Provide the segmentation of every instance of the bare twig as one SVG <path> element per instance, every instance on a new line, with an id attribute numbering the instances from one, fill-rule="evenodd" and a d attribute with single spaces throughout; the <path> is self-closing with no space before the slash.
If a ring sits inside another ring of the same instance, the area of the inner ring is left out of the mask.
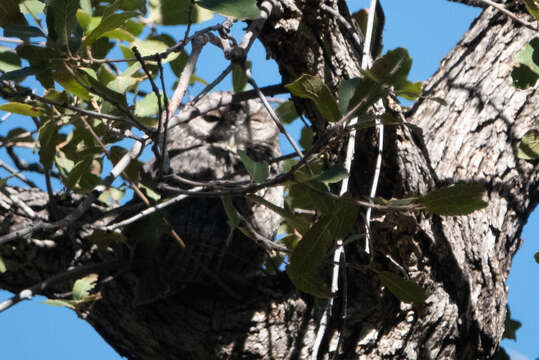
<path id="1" fill-rule="evenodd" d="M 2 37 L 0 37 L 0 42 L 10 43 L 17 44 L 24 44 L 24 41 L 16 38 Z"/>
<path id="2" fill-rule="evenodd" d="M 96 88 L 90 86 L 81 80 L 80 78 L 67 63 L 64 63 L 64 67 L 73 77 L 76 82 L 88 91 L 101 97 L 109 102 L 113 105 L 128 118 L 123 120 L 131 123 L 129 124 L 141 130 L 146 134 L 151 135 L 151 131 L 134 116 L 131 111 L 122 104 L 115 99 L 102 92 Z"/>
<path id="3" fill-rule="evenodd" d="M 23 300 L 30 300 L 34 295 L 41 294 L 52 285 L 63 281 L 75 279 L 88 274 L 99 272 L 104 272 L 118 268 L 121 263 L 117 261 L 103 263 L 86 265 L 71 269 L 53 276 L 27 289 L 21 291 L 9 299 L 0 303 L 0 313 L 8 309 Z"/>
<path id="4" fill-rule="evenodd" d="M 164 77 L 164 73 L 161 60 L 159 58 L 158 62 L 161 86 L 163 93 L 163 98 L 164 104 L 165 114 L 159 113 L 159 118 L 162 125 L 162 129 L 160 123 L 158 129 L 159 133 L 162 131 L 163 135 L 162 152 L 163 154 L 167 152 L 166 146 L 167 142 L 168 125 L 170 118 L 169 104 Z M 165 169 L 161 165 L 161 173 L 163 173 Z M 190 11 L 192 11 L 192 1 L 190 4 Z M 189 20 L 189 26 L 190 28 L 191 20 Z M 188 30 L 185 36 L 188 37 Z M 191 15 L 189 15 L 189 19 L 191 18 Z M 164 116 L 164 122 L 162 117 Z"/>
<path id="5" fill-rule="evenodd" d="M 28 179 L 22 174 L 11 167 L 2 160 L 0 158 L 0 167 L 4 168 L 7 171 L 12 175 L 22 181 L 28 185 L 33 188 L 37 188 L 37 185 L 30 180 Z"/>
<path id="6" fill-rule="evenodd" d="M 0 192 L 4 194 L 9 200 L 10 201 L 22 210 L 27 217 L 33 220 L 37 219 L 38 217 L 37 215 L 31 208 L 18 198 L 16 194 L 13 194 L 9 192 L 6 188 L 2 187 L 0 187 Z"/>
<path id="7" fill-rule="evenodd" d="M 52 170 L 48 169 L 45 172 L 44 177 L 45 175 L 46 190 L 48 194 L 49 198 L 50 210 L 51 214 L 51 218 L 55 220 L 59 218 L 59 213 L 58 208 L 54 194 L 51 182 L 51 171 Z"/>
<path id="8" fill-rule="evenodd" d="M 15 147 L 9 146 L 5 148 L 8 155 L 11 159 L 19 171 L 29 171 L 36 172 L 42 174 L 43 174 L 45 170 L 43 168 L 41 164 L 37 163 L 28 163 L 23 159 L 22 159 L 15 153 L 14 148 Z"/>
<path id="9" fill-rule="evenodd" d="M 49 231 L 68 226 L 79 219 L 90 207 L 97 199 L 125 169 L 133 159 L 136 159 L 141 153 L 145 143 L 137 142 L 132 147 L 113 168 L 107 176 L 102 180 L 100 185 L 96 186 L 90 194 L 70 213 L 65 218 L 52 223 L 44 222 L 38 222 L 31 226 L 27 226 L 4 235 L 0 237 L 0 245 L 23 237 L 30 236 L 37 231 L 41 230 L 45 231 Z"/>
<path id="10" fill-rule="evenodd" d="M 189 197 L 190 196 L 182 194 L 160 203 L 154 206 L 147 208 L 133 216 L 129 218 L 114 224 L 98 228 L 105 231 L 112 231 L 117 229 L 131 224 L 141 219 L 167 207 L 177 203 Z M 200 187 L 191 189 L 191 191 L 200 191 L 201 189 Z"/>
<path id="11" fill-rule="evenodd" d="M 538 30 L 537 26 L 535 26 L 532 24 L 522 19 L 515 14 L 505 8 L 502 4 L 496 3 L 490 0 L 478 0 L 485 4 L 490 6 L 505 14 L 512 19 L 530 29 L 534 31 Z"/>
<path id="12" fill-rule="evenodd" d="M 168 128 L 170 129 L 180 124 L 185 123 L 196 117 L 203 115 L 210 111 L 232 104 L 258 97 L 256 90 L 250 90 L 244 92 L 232 94 L 227 92 L 223 93 L 218 97 L 212 98 L 202 104 L 196 104 L 192 102 L 185 105 L 179 114 L 171 119 Z M 264 93 L 262 94 L 273 95 L 288 92 L 288 91 L 283 85 L 273 85 L 259 89 Z"/>
<path id="13" fill-rule="evenodd" d="M 370 64 L 370 52 L 372 33 L 374 26 L 374 19 L 377 0 L 371 0 L 368 18 L 366 36 L 363 46 L 361 69 L 366 69 Z M 322 316 L 313 349 L 312 359 L 316 360 L 318 356 L 318 352 L 327 327 L 328 318 L 331 314 L 334 300 L 330 298 Z M 344 249 L 342 239 L 338 239 L 336 248 L 334 252 L 334 264 L 332 275 L 332 294 L 336 295 L 338 291 L 338 282 L 341 256 L 344 256 Z M 348 141 L 345 162 L 345 168 L 350 174 L 352 160 L 354 156 L 356 132 L 354 128 L 350 133 Z M 348 191 L 349 176 L 342 181 L 340 195 L 344 195 Z M 376 181 L 371 189 L 371 198 L 374 197 L 373 192 L 375 193 L 379 174 L 375 175 Z M 371 207 L 367 208 L 368 218 L 366 222 L 366 227 L 369 227 Z M 357 124 L 357 116 L 352 119 L 351 125 Z M 383 138 L 383 125 L 379 132 Z M 339 343 L 342 336 L 342 331 L 339 335 Z M 381 149 L 379 152 L 379 160 L 381 160 Z M 367 232 L 367 244 L 369 239 L 369 232 Z"/>
<path id="14" fill-rule="evenodd" d="M 184 96 L 191 77 L 195 69 L 198 60 L 206 40 L 200 37 L 195 37 L 192 42 L 192 51 L 182 72 L 179 77 L 177 86 L 168 107 L 168 114 L 174 114 L 179 107 Z M 168 173 L 170 168 L 168 153 L 162 151 L 161 156 L 162 163 L 160 166 L 164 173 Z M 159 134 L 157 143 L 163 148 L 164 141 L 166 143 L 165 131 L 161 131 Z"/>
<path id="15" fill-rule="evenodd" d="M 249 221 L 244 218 L 241 214 L 237 214 L 243 221 L 245 225 L 255 238 L 256 244 L 261 246 L 267 251 L 274 251 L 285 252 L 289 253 L 290 251 L 284 246 L 276 243 L 270 239 L 267 238 L 258 233 L 258 231 L 251 225 Z"/>
<path id="16" fill-rule="evenodd" d="M 193 35 L 184 40 L 180 41 L 174 45 L 162 52 L 144 56 L 141 58 L 145 61 L 157 61 L 158 58 L 164 59 L 168 57 L 171 53 L 176 52 L 181 52 L 187 44 L 197 37 L 205 34 L 212 31 L 216 31 L 220 30 L 224 26 L 221 24 L 215 24 L 217 25 L 210 26 L 194 33 Z M 85 64 L 106 63 L 110 64 L 114 63 L 133 62 L 138 60 L 135 58 L 125 58 L 109 59 L 106 58 L 102 59 L 94 59 L 90 60 L 86 59 L 76 59 Z M 59 58 L 57 59 L 50 59 L 53 60 L 65 60 Z"/>
<path id="17" fill-rule="evenodd" d="M 245 72 L 248 82 L 252 85 L 254 89 L 257 93 L 264 106 L 281 133 L 283 133 L 296 152 L 300 158 L 304 158 L 304 155 L 290 135 L 281 123 L 277 115 L 273 109 L 269 104 L 266 99 L 264 95 L 259 88 L 252 76 L 250 69 L 245 68 Z"/>
<path id="18" fill-rule="evenodd" d="M 364 39 L 360 39 L 361 32 L 358 32 L 339 12 L 332 8 L 322 3 L 320 6 L 324 11 L 326 11 L 332 15 L 344 26 L 346 30 L 348 35 L 352 37 L 352 42 L 356 50 L 360 55 L 363 51 L 363 45 Z"/>
<path id="19" fill-rule="evenodd" d="M 24 97 L 28 97 L 32 100 L 38 101 L 42 103 L 68 109 L 74 111 L 78 113 L 100 119 L 104 119 L 120 121 L 126 121 L 125 117 L 117 116 L 106 114 L 96 112 L 75 107 L 64 103 L 57 102 L 41 96 L 35 94 L 29 89 L 23 88 L 17 85 L 10 84 L 8 81 L 0 80 L 0 85 L 10 89 L 15 93 L 9 94 L 3 91 L 2 95 L 6 98 L 12 98 L 16 96 Z"/>
<path id="20" fill-rule="evenodd" d="M 205 87 L 191 102 L 191 103 L 195 104 L 203 98 L 216 86 L 233 70 L 233 64 L 230 64 L 226 69 L 222 71 L 220 75 Z"/>
<path id="21" fill-rule="evenodd" d="M 164 223 L 168 226 L 170 234 L 179 244 L 190 258 L 197 263 L 208 277 L 222 288 L 226 292 L 231 296 L 237 299 L 241 297 L 227 285 L 203 263 L 195 257 L 190 248 L 185 243 L 176 231 L 168 219 L 161 213 L 159 208 L 155 208 L 154 211 L 159 213 Z M 147 207 L 150 207 L 150 202 L 148 199 L 135 183 L 130 179 L 124 171 L 120 172 L 129 182 L 130 186 L 138 197 L 142 200 Z M 87 128 L 102 148 L 105 153 L 110 159 L 110 155 L 104 144 L 86 121 L 82 119 Z M 126 161 L 129 165 L 130 160 Z"/>
<path id="22" fill-rule="evenodd" d="M 192 49 L 191 53 L 183 70 L 178 80 L 178 84 L 170 102 L 169 107 L 169 113 L 174 114 L 180 105 L 185 93 L 191 77 L 194 71 L 199 57 L 203 47 L 205 43 L 205 39 L 197 37 L 192 42 Z"/>

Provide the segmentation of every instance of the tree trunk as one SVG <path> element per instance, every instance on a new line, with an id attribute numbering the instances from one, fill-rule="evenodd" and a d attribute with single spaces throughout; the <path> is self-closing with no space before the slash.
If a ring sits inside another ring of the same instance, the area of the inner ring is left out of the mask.
<path id="1" fill-rule="evenodd" d="M 537 163 L 520 160 L 516 157 L 519 138 L 535 124 L 539 106 L 536 88 L 525 91 L 518 90 L 511 85 L 512 56 L 535 35 L 492 9 L 485 9 L 460 42 L 442 62 L 440 70 L 424 85 L 425 95 L 445 98 L 446 106 L 427 99 L 419 101 L 409 113 L 408 120 L 418 127 L 387 127 L 381 180 L 379 194 L 386 198 L 418 195 L 441 185 L 459 182 L 480 182 L 487 188 L 488 207 L 465 217 L 440 217 L 422 213 L 376 213 L 373 229 L 376 268 L 398 272 L 397 262 L 427 293 L 426 305 L 419 310 L 399 301 L 381 285 L 372 270 L 347 269 L 348 304 L 346 322 L 340 320 L 338 308 L 330 322 L 321 350 L 325 359 L 334 351 L 343 325 L 341 356 L 345 359 L 403 358 L 408 359 L 473 359 L 491 357 L 503 334 L 507 296 L 506 281 L 512 257 L 520 245 L 519 233 L 538 200 L 539 176 Z M 146 305 L 134 305 L 132 297 L 133 279 L 126 275 L 117 275 L 99 287 L 104 299 L 94 303 L 82 314 L 119 354 L 131 359 L 305 359 L 311 354 L 322 307 L 310 297 L 298 294 L 284 273 L 276 276 L 261 275 L 235 281 L 231 285 L 242 297 L 236 300 L 214 285 L 193 287 L 175 295 Z M 319 74 L 334 89 L 342 79 L 358 76 L 358 53 L 335 18 L 319 9 L 315 0 L 283 0 L 283 17 L 267 24 L 261 37 L 270 54 L 278 63 L 285 83 L 304 73 Z M 11 291 L 19 291 L 71 265 L 104 260 L 79 255 L 69 236 L 77 226 L 54 234 L 35 234 L 35 238 L 2 245 L 0 252 L 9 265 L 25 271 L 8 272 L 0 276 L 0 286 Z M 376 150 L 373 131 L 358 134 L 357 150 L 352 172 L 352 191 L 359 197 L 369 193 Z M 46 195 L 13 189 L 22 198 L 46 215 Z M 4 212 L 4 233 L 26 221 L 10 209 Z M 298 102 L 319 130 L 324 123 L 308 102 Z M 357 245 L 347 248 L 347 262 L 361 263 Z M 332 5 L 348 18 L 344 2 Z M 47 237 L 57 241 L 53 247 L 47 246 Z M 59 286 L 45 295 L 66 290 Z"/>

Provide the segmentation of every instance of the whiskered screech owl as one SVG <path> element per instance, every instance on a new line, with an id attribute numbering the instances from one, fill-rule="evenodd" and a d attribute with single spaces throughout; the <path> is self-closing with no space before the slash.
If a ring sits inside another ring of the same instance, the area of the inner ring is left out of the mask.
<path id="1" fill-rule="evenodd" d="M 264 250 L 237 229 L 229 236 L 231 230 L 220 197 L 190 197 L 167 209 L 165 214 L 194 256 L 189 256 L 166 231 L 159 232 L 159 241 L 137 246 L 136 257 L 139 261 L 136 273 L 148 278 L 144 283 L 144 298 L 163 297 L 191 284 L 212 284 L 199 265 L 203 263 L 214 273 L 225 280 L 231 275 L 246 276 L 260 268 L 264 255 Z M 186 189 L 193 187 L 180 179 L 198 182 L 205 182 L 217 180 L 246 181 L 250 179 L 238 156 L 238 150 L 243 150 L 255 161 L 267 161 L 280 156 L 279 131 L 259 101 L 251 100 L 242 103 L 223 107 L 191 120 L 170 130 L 167 137 L 167 150 L 169 155 L 171 172 L 179 177 L 165 177 L 166 184 Z M 254 204 L 240 197 L 234 197 L 234 206 L 245 220 L 249 222 L 258 234 L 272 240 L 280 221 L 279 216 L 261 205 Z M 281 205 L 284 193 L 280 186 L 261 190 L 258 194 L 274 204 Z M 157 173 L 157 163 L 153 159 L 146 167 L 146 172 L 155 177 Z M 274 176 L 279 169 L 273 164 L 270 171 Z M 219 92 L 207 96 L 220 96 Z"/>

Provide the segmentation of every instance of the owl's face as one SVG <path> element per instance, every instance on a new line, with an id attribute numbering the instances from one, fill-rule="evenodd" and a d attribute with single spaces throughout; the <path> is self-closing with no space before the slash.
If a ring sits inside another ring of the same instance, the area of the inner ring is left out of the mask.
<path id="1" fill-rule="evenodd" d="M 242 119 L 245 115 L 228 107 L 227 107 L 211 111 L 204 115 L 191 120 L 186 126 L 188 130 L 189 135 L 209 143 L 221 142 L 226 141 L 234 136 Z"/>
<path id="2" fill-rule="evenodd" d="M 235 142 L 238 148 L 246 150 L 253 156 L 255 160 L 266 160 L 269 158 L 277 157 L 280 153 L 279 142 L 279 130 L 264 108 L 260 108 L 258 112 L 251 114 L 239 127 L 235 134 Z"/>
<path id="3" fill-rule="evenodd" d="M 185 133 L 190 137 L 206 144 L 215 144 L 219 143 L 228 146 L 231 150 L 236 151 L 239 149 L 254 153 L 255 160 L 263 160 L 269 157 L 274 157 L 280 155 L 279 142 L 279 131 L 277 127 L 270 117 L 265 108 L 258 102 L 253 100 L 240 105 L 226 106 L 217 110 L 211 111 L 190 121 L 189 123 L 183 126 Z M 181 136 L 172 140 L 177 143 L 182 140 Z"/>

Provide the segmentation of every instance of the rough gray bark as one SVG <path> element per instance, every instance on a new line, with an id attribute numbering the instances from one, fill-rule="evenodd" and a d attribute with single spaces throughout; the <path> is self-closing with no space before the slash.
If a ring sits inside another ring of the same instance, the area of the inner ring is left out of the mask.
<path id="1" fill-rule="evenodd" d="M 407 127 L 387 128 L 380 194 L 386 198 L 420 194 L 439 185 L 461 181 L 476 181 L 484 184 L 488 190 L 488 207 L 469 216 L 452 218 L 423 214 L 379 213 L 373 226 L 377 268 L 396 271 L 385 255 L 402 265 L 410 277 L 426 289 L 428 296 L 424 311 L 417 311 L 409 305 L 400 303 L 382 287 L 370 270 L 348 270 L 348 316 L 343 337 L 342 359 L 404 358 L 409 359 L 464 359 L 487 358 L 493 354 L 503 333 L 507 292 L 505 284 L 512 257 L 520 244 L 519 235 L 528 215 L 538 202 L 539 177 L 537 163 L 519 160 L 516 156 L 518 140 L 537 118 L 539 103 L 536 88 L 523 92 L 511 86 L 512 55 L 535 35 L 491 9 L 486 9 L 454 50 L 443 60 L 440 69 L 425 86 L 426 95 L 442 97 L 449 103 L 445 107 L 428 100 L 420 101 L 409 114 L 409 120 L 420 127 L 423 133 Z M 99 287 L 105 298 L 92 305 L 83 315 L 121 355 L 134 359 L 206 359 L 221 358 L 304 359 L 310 355 L 319 317 L 319 306 L 308 297 L 299 296 L 283 274 L 273 277 L 259 274 L 254 277 L 239 279 L 229 284 L 243 296 L 241 300 L 232 298 L 213 285 L 195 286 L 150 304 L 135 306 L 132 300 L 133 278 L 121 275 Z M 332 17 L 318 9 L 316 1 L 288 1 L 284 1 L 284 18 L 267 25 L 261 39 L 278 63 L 285 82 L 294 79 L 302 73 L 320 74 L 334 89 L 340 79 L 358 76 L 357 53 Z M 26 270 L 0 275 L 0 285 L 8 290 L 17 291 L 73 263 L 87 263 L 96 259 L 75 256 L 78 245 L 69 240 L 69 230 L 63 233 L 38 235 L 40 239 L 52 238 L 57 242 L 53 248 L 39 247 L 30 239 L 2 246 L 2 257 Z M 359 135 L 353 171 L 353 191 L 358 195 L 368 194 L 375 153 L 372 132 L 366 132 Z M 324 359 L 334 350 L 341 321 L 335 317 L 331 323 L 323 349 Z M 306 102 L 298 102 L 319 129 L 324 128 L 321 120 Z M 356 246 L 348 248 L 347 261 L 360 263 Z M 6 231 L 22 217 L 11 213 L 5 216 Z M 46 213 L 45 202 L 36 200 L 35 207 Z M 43 195 L 25 194 L 28 198 L 41 199 Z M 342 2 L 339 9 L 347 16 Z"/>

